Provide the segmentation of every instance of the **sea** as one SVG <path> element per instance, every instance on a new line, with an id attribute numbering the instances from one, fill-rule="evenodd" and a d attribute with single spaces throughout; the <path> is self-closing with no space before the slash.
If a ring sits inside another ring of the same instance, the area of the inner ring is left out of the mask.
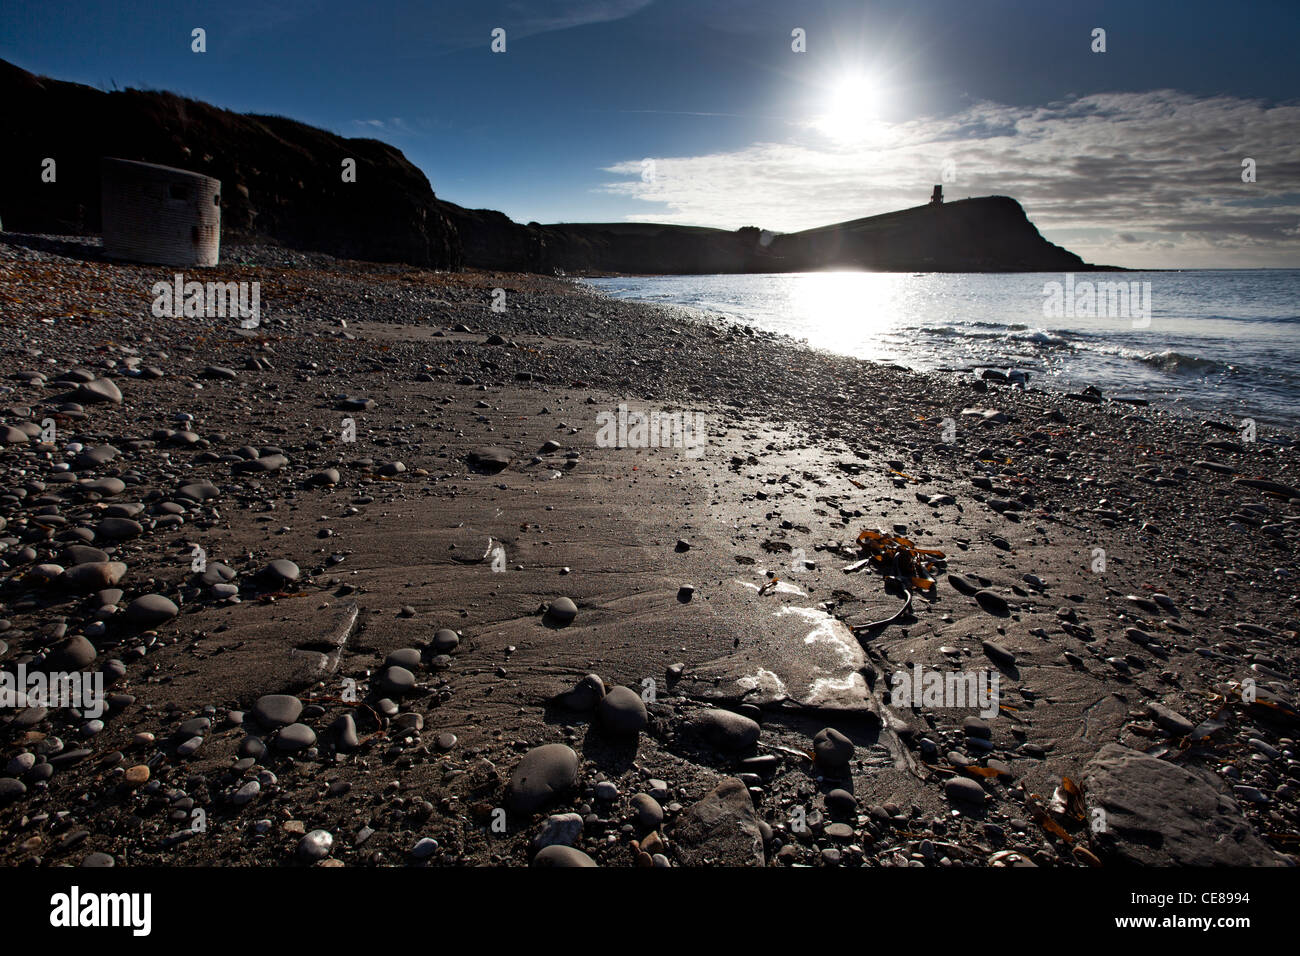
<path id="1" fill-rule="evenodd" d="M 771 274 L 590 278 L 582 280 L 612 296 L 683 309 L 700 317 L 719 317 L 805 341 L 809 346 L 871 361 L 930 371 L 1020 370 L 1029 374 L 1029 387 L 1073 391 L 1092 385 L 1108 396 L 1144 399 L 1178 413 L 1229 423 L 1255 422 L 1257 427 L 1300 431 L 1300 269 L 998 274 L 831 272 Z"/>

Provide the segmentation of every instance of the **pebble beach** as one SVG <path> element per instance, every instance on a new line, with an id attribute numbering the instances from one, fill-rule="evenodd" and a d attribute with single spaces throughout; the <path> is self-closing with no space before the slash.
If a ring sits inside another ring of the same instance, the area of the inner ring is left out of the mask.
<path id="1" fill-rule="evenodd" d="M 919 372 L 816 350 L 779 335 L 607 296 L 575 280 L 475 271 L 449 273 L 251 246 L 223 248 L 221 265 L 185 278 L 260 284 L 260 321 L 154 315 L 152 288 L 176 270 L 106 262 L 95 239 L 0 233 L 0 671 L 102 675 L 103 714 L 17 697 L 0 710 L 0 859 L 7 866 L 597 866 L 1034 867 L 1294 865 L 1300 836 L 1298 540 L 1300 536 L 1300 445 L 1294 432 L 1265 427 L 1245 440 L 1232 422 L 1175 416 L 1085 388 L 1069 394 L 1040 390 L 1015 372 Z M 601 418 L 624 407 L 703 421 L 698 447 L 597 441 Z M 933 674 L 977 678 L 998 691 L 980 703 L 908 694 Z"/>

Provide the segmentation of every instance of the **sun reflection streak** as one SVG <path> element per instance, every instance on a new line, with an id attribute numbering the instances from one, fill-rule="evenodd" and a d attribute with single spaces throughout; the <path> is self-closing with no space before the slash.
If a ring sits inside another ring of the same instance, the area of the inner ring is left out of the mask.
<path id="1" fill-rule="evenodd" d="M 914 323 L 915 310 L 908 310 L 911 294 L 909 287 L 910 273 L 843 272 L 800 273 L 788 286 L 786 309 L 792 324 L 807 336 L 810 345 L 875 360 L 883 360 L 895 354 L 895 350 L 880 340 L 885 336 Z"/>

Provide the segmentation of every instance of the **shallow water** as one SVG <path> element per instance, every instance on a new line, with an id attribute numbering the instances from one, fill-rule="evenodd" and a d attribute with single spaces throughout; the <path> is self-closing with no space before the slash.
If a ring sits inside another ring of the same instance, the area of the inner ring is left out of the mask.
<path id="1" fill-rule="evenodd" d="M 1140 397 L 1194 414 L 1227 419 L 1253 418 L 1260 424 L 1300 428 L 1300 270 L 1193 270 L 1176 272 L 975 274 L 830 272 L 820 273 L 602 278 L 583 280 L 613 296 L 703 311 L 804 340 L 812 346 L 847 355 L 924 370 L 1018 368 L 1031 372 L 1031 385 L 1073 390 L 1092 383 L 1108 395 Z M 1117 290 L 1094 296 L 1090 306 L 1082 283 L 1126 283 L 1127 305 Z M 1047 314 L 1055 304 L 1053 282 L 1059 286 L 1061 314 Z"/>

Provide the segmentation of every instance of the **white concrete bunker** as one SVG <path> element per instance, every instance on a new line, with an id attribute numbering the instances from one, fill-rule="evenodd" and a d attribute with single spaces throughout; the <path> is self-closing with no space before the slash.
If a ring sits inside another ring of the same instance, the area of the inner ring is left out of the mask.
<path id="1" fill-rule="evenodd" d="M 178 266 L 215 266 L 219 259 L 221 182 L 211 177 L 177 168 L 109 157 L 102 160 L 102 228 L 105 253 L 111 259 Z"/>

